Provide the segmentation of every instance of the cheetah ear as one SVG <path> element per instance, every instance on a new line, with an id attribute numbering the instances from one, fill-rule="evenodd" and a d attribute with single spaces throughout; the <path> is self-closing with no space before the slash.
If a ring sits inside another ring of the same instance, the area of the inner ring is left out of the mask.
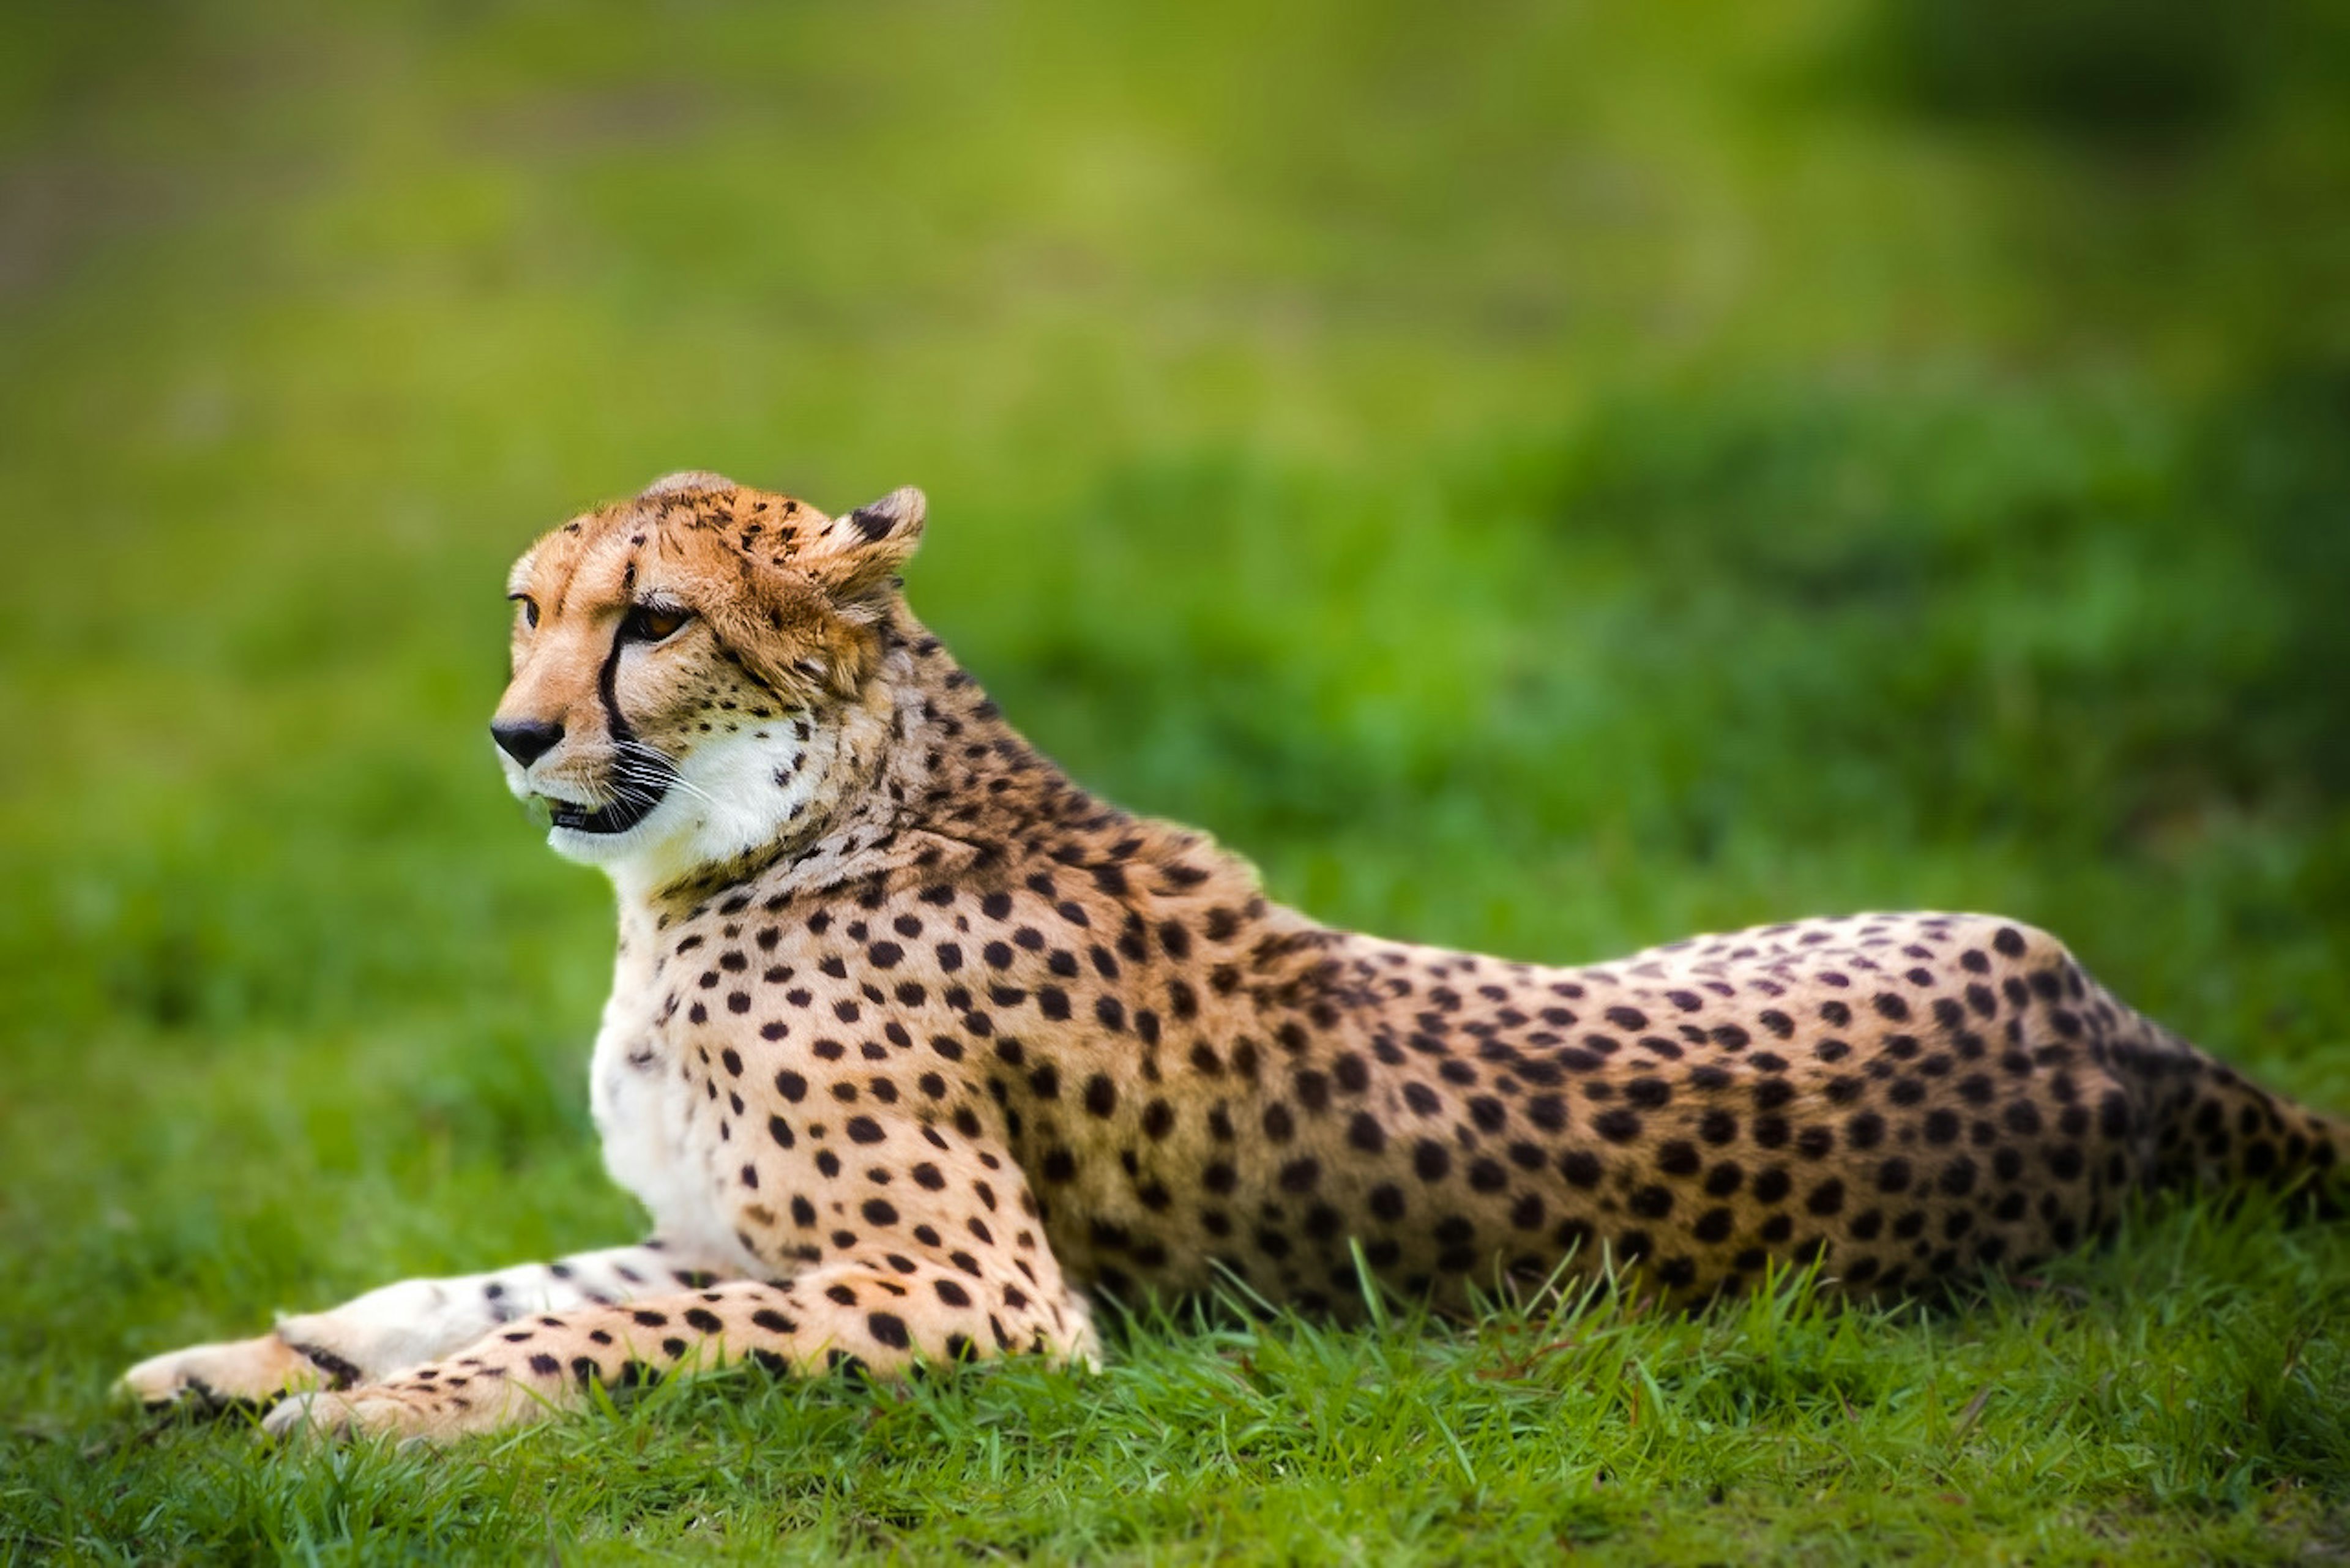
<path id="1" fill-rule="evenodd" d="M 857 619 L 860 607 L 877 607 L 883 592 L 917 547 L 923 529 L 927 502 L 920 490 L 908 485 L 828 523 L 804 548 L 795 563 L 829 594 L 837 607 Z"/>

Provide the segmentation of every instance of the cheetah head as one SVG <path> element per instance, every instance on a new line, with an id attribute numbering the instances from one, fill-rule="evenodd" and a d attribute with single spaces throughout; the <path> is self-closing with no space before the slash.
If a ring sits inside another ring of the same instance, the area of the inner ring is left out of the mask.
<path id="1" fill-rule="evenodd" d="M 899 593 L 895 574 L 913 551 L 923 525 L 924 498 L 910 487 L 837 519 L 785 495 L 743 487 L 712 473 L 689 472 L 665 477 L 634 498 L 572 520 L 544 536 L 515 564 L 507 587 L 513 603 L 512 677 L 491 729 L 510 789 L 547 811 L 550 844 L 559 854 L 639 879 L 672 878 L 770 844 L 796 823 L 820 820 L 856 766 L 860 739 L 886 730 L 886 697 L 877 691 L 882 625 Z"/>

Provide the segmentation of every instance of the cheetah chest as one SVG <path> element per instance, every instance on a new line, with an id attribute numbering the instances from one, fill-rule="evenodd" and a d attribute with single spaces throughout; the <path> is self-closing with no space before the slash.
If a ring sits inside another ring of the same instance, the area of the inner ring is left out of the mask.
<path id="1" fill-rule="evenodd" d="M 732 1210 L 723 1199 L 723 1184 L 714 1179 L 708 1121 L 698 1116 L 698 1099 L 704 1092 L 683 1069 L 673 1043 L 664 1038 L 657 1014 L 650 965 L 632 965 L 624 954 L 616 971 L 614 990 L 605 1010 L 591 1064 L 591 1107 L 609 1175 L 640 1201 L 651 1216 L 653 1232 L 684 1255 L 742 1267 L 756 1266 L 738 1238 Z"/>

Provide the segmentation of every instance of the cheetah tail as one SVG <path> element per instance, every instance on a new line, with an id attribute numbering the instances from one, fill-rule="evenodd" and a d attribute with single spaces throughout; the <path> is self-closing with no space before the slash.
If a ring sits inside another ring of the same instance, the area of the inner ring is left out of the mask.
<path id="1" fill-rule="evenodd" d="M 2153 1168 L 2158 1184 L 2191 1190 L 2238 1192 L 2262 1189 L 2303 1200 L 2318 1218 L 2335 1219 L 2350 1212 L 2350 1120 L 2314 1110 L 2259 1085 L 2158 1024 L 2141 1019 L 2137 1039 L 2126 1037 L 2115 1046 L 2114 1064 L 2138 1092 L 2132 1096 L 2147 1115 L 2140 1120 L 2153 1141 Z"/>

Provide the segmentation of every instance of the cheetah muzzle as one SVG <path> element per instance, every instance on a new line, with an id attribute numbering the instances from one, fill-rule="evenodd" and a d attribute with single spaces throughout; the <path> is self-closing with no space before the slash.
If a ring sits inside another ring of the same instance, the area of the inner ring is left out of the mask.
<path id="1" fill-rule="evenodd" d="M 691 472 L 561 525 L 513 568 L 513 678 L 493 728 L 510 788 L 547 806 L 551 846 L 608 872 L 619 909 L 615 979 L 591 1061 L 591 1101 L 610 1171 L 651 1214 L 645 1242 L 470 1276 L 397 1282 L 257 1338 L 157 1356 L 125 1378 L 146 1401 L 275 1401 L 269 1432 L 455 1437 L 581 1406 L 588 1393 L 743 1361 L 783 1375 L 1026 1354 L 1087 1363 L 1096 1352 L 1088 1300 L 1197 1293 L 1234 1278 L 1261 1298 L 1341 1316 L 1363 1310 L 1366 1284 L 1444 1306 L 1601 1269 L 1674 1306 L 1752 1286 L 1790 1262 L 1855 1295 L 1940 1287 L 2108 1234 L 2130 1193 L 2159 1187 L 2292 1189 L 2333 1202 L 2346 1127 L 2262 1090 L 2114 998 L 2050 935 L 1994 916 L 1863 914 L 1703 937 L 1585 968 L 1548 968 L 1333 930 L 1264 898 L 1249 867 L 1196 833 L 1126 815 L 1086 792 L 1030 747 L 906 606 L 898 575 L 922 531 L 923 499 L 908 489 L 837 519 L 790 498 Z"/>
<path id="2" fill-rule="evenodd" d="M 597 836 L 625 834 L 640 824 L 662 803 L 675 779 L 674 771 L 664 763 L 650 759 L 629 758 L 615 769 L 610 802 L 600 805 L 570 801 L 548 794 L 533 797 L 543 805 L 548 827 Z"/>

